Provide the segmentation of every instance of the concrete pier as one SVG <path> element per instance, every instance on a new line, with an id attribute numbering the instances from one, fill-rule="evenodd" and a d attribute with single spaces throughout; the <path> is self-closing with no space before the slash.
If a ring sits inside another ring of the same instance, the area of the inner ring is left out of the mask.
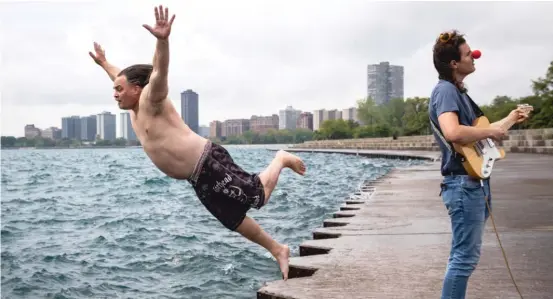
<path id="1" fill-rule="evenodd" d="M 380 158 L 398 159 L 405 160 L 426 160 L 435 161 L 439 159 L 441 155 L 439 151 L 408 150 L 401 151 L 391 150 L 378 150 L 356 149 L 321 149 L 299 148 L 287 148 L 286 151 L 291 152 L 300 152 L 323 153 L 339 153 L 343 154 L 363 156 L 363 157 Z"/>
<path id="2" fill-rule="evenodd" d="M 339 211 L 313 232 L 313 240 L 306 240 L 300 247 L 300 257 L 292 257 L 290 263 L 290 280 L 268 282 L 258 290 L 257 298 L 349 298 L 439 298 L 451 243 L 449 217 L 439 194 L 439 185 L 441 178 L 439 171 L 439 161 L 432 161 L 420 166 L 403 169 L 396 169 L 380 180 L 367 184 L 375 190 L 370 198 L 345 200 Z M 553 298 L 553 158 L 549 155 L 509 153 L 505 160 L 496 163 L 491 183 L 492 193 L 493 216 L 514 277 L 524 298 Z M 469 282 L 467 298 L 520 298 L 510 277 L 490 219 L 484 237 L 481 260 Z"/>

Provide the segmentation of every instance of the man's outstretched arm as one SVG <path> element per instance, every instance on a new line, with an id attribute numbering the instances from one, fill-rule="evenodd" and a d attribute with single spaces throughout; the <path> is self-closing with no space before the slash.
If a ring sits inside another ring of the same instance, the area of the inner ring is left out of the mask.
<path id="1" fill-rule="evenodd" d="M 94 61 L 104 69 L 112 81 L 114 81 L 118 74 L 119 74 L 120 70 L 119 68 L 113 65 L 108 62 L 105 56 L 105 52 L 100 45 L 96 42 L 94 42 L 94 46 L 95 54 L 91 52 L 89 52 L 89 54 Z"/>
<path id="2" fill-rule="evenodd" d="M 112 81 L 114 81 L 117 76 L 120 72 L 121 70 L 117 67 L 113 65 L 106 61 L 105 63 L 101 65 L 102 67 L 106 72 Z"/>
<path id="3" fill-rule="evenodd" d="M 157 38 L 155 54 L 154 55 L 152 75 L 150 75 L 149 86 L 149 98 L 154 102 L 159 102 L 167 98 L 168 92 L 168 82 L 169 56 L 169 42 L 168 38 L 170 34 L 171 27 L 175 17 L 174 14 L 170 20 L 168 18 L 168 8 L 163 9 L 163 6 L 155 7 L 155 11 L 156 23 L 154 28 L 148 25 L 142 25 Z"/>
<path id="4" fill-rule="evenodd" d="M 149 80 L 149 88 L 150 98 L 153 102 L 157 102 L 162 101 L 168 96 L 168 79 L 169 57 L 169 43 L 168 39 L 157 39 L 156 48 L 154 56 L 153 67 L 152 73 Z"/>

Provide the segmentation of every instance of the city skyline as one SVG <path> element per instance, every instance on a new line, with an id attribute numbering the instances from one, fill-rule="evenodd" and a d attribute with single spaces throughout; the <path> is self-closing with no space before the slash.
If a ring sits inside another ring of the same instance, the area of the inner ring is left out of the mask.
<path id="1" fill-rule="evenodd" d="M 206 137 L 215 137 L 237 135 L 249 130 L 260 133 L 266 133 L 269 128 L 277 130 L 302 128 L 314 131 L 319 128 L 313 125 L 314 113 L 321 112 L 320 119 L 325 120 L 343 119 L 356 121 L 362 124 L 357 117 L 357 107 L 351 107 L 340 109 L 319 109 L 312 112 L 295 109 L 290 105 L 271 115 L 263 115 L 255 114 L 247 118 L 241 118 L 217 120 L 210 121 L 208 125 L 199 125 L 197 134 Z M 131 123 L 130 112 L 126 111 L 114 114 L 108 111 L 86 116 L 74 115 L 62 117 L 60 127 L 55 126 L 39 127 L 32 123 L 24 125 L 24 136 L 14 136 L 31 138 L 39 136 L 55 139 L 68 138 L 88 142 L 105 139 L 113 141 L 118 138 L 123 138 L 130 141 L 138 140 Z M 181 104 L 181 112 L 186 107 Z M 199 94 L 194 93 L 196 100 Z M 231 131 L 227 131 L 230 124 Z M 180 115 L 184 122 L 184 117 Z"/>
<path id="2" fill-rule="evenodd" d="M 440 32 L 454 28 L 466 34 L 471 49 L 480 49 L 483 55 L 476 63 L 476 73 L 466 79 L 472 98 L 479 104 L 490 103 L 498 94 L 519 97 L 532 94 L 530 81 L 544 75 L 551 58 L 553 40 L 542 37 L 550 35 L 547 12 L 553 9 L 553 2 L 524 4 L 519 2 L 466 3 L 382 2 L 356 2 L 346 5 L 330 2 L 303 1 L 290 9 L 291 3 L 272 3 L 243 2 L 221 3 L 216 10 L 204 2 L 184 3 L 169 0 L 166 4 L 181 20 L 175 24 L 170 46 L 169 96 L 178 111 L 182 89 L 191 88 L 200 95 L 199 124 L 205 126 L 215 119 L 248 117 L 252 115 L 271 115 L 289 104 L 301 111 L 311 111 L 325 107 L 352 106 L 367 94 L 367 65 L 384 61 L 405 67 L 404 97 L 428 97 L 437 79 L 432 60 L 432 44 Z M 141 26 L 151 18 L 151 4 L 141 2 L 129 7 L 117 2 L 110 5 L 100 2 L 92 2 L 38 3 L 2 2 L 0 14 L 6 25 L 0 29 L 3 39 L 2 106 L 1 135 L 22 136 L 25 124 L 34 124 L 38 127 L 60 126 L 62 116 L 81 115 L 106 111 L 116 114 L 120 112 L 112 95 L 112 83 L 102 69 L 92 62 L 88 54 L 95 40 L 103 46 L 110 62 L 120 68 L 136 63 L 151 63 L 156 42 Z M 27 79 L 39 69 L 48 70 L 48 75 L 36 80 Z M 377 13 L 366 19 L 366 12 L 394 11 L 394 18 Z M 489 32 L 508 32 L 507 40 Z M 522 59 L 512 59 L 522 53 L 533 53 Z M 31 16 L 33 21 L 22 19 L 21 15 Z M 125 9 L 125 15 L 116 12 Z M 308 24 L 317 23 L 316 29 Z M 472 18 L 459 17 L 466 14 Z"/>

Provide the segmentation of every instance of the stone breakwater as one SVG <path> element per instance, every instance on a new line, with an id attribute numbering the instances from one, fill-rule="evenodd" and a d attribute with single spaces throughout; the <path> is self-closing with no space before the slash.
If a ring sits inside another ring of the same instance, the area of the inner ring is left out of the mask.
<path id="1" fill-rule="evenodd" d="M 451 242 L 450 221 L 439 194 L 439 184 L 441 180 L 438 161 L 432 161 L 422 165 L 394 170 L 377 180 L 364 182 L 346 198 L 332 219 L 325 220 L 322 227 L 313 231 L 313 240 L 304 241 L 300 246 L 300 256 L 291 258 L 289 279 L 268 282 L 258 290 L 257 298 L 267 299 L 340 298 L 439 298 Z M 553 245 L 553 160 L 550 156 L 514 153 L 496 165 L 492 185 L 493 217 L 516 282 L 525 298 L 553 298 L 553 262 L 550 251 Z M 491 222 L 487 222 L 481 260 L 471 279 L 467 295 L 471 298 L 520 298 L 509 274 Z"/>
<path id="2" fill-rule="evenodd" d="M 294 148 L 327 149 L 351 149 L 374 150 L 399 151 L 439 151 L 439 147 L 432 135 L 424 135 L 420 136 L 403 136 L 395 139 L 391 137 L 381 138 L 369 138 L 330 140 L 308 141 L 301 144 L 294 145 Z M 508 138 L 502 141 L 501 144 L 507 152 L 547 154 L 553 155 L 553 128 L 548 128 L 544 129 L 516 130 L 509 131 Z"/>

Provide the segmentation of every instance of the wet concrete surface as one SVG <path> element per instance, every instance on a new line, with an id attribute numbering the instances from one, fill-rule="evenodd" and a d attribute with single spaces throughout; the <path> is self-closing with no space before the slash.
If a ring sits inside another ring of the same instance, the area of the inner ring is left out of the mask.
<path id="1" fill-rule="evenodd" d="M 349 209 L 339 211 L 320 228 L 312 232 L 316 239 L 305 241 L 300 248 L 300 257 L 291 258 L 291 280 L 269 282 L 258 291 L 257 298 L 439 298 L 451 241 L 449 217 L 439 194 L 440 177 L 438 160 L 423 165 L 405 169 L 397 169 L 375 184 L 375 192 L 370 199 L 354 204 L 342 204 Z M 545 155 L 509 153 L 504 161 L 497 162 L 491 183 L 493 216 L 514 277 L 524 298 L 553 298 L 553 157 Z M 520 298 L 510 277 L 490 219 L 485 230 L 481 260 L 469 282 L 467 298 Z"/>

